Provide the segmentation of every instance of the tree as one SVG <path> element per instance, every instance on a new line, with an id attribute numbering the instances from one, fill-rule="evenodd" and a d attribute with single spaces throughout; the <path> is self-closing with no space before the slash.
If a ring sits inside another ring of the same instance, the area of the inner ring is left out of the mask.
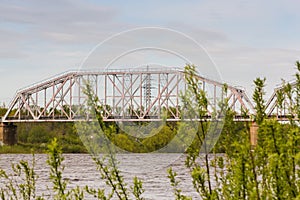
<path id="1" fill-rule="evenodd" d="M 298 61 L 297 60 L 296 65 L 297 71 L 295 75 L 296 77 L 296 85 L 295 90 L 296 96 L 295 101 L 296 99 L 296 111 L 298 119 L 299 121 L 300 119 L 300 97 L 299 99 L 300 95 L 300 62 Z"/>
<path id="2" fill-rule="evenodd" d="M 261 124 L 265 118 L 266 117 L 265 110 L 265 102 L 264 98 L 265 92 L 264 90 L 266 78 L 260 79 L 261 78 L 256 78 L 256 80 L 254 80 L 255 88 L 253 95 L 253 101 L 254 99 L 256 113 L 255 117 L 255 121 L 257 124 Z"/>

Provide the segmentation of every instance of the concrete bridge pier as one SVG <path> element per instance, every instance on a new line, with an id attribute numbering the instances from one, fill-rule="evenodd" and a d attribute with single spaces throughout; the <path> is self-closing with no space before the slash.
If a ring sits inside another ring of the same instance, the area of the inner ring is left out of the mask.
<path id="1" fill-rule="evenodd" d="M 250 127 L 250 140 L 251 146 L 256 146 L 257 144 L 258 134 L 258 130 L 259 126 L 254 122 L 253 121 Z"/>
<path id="2" fill-rule="evenodd" d="M 17 126 L 11 123 L 5 123 L 1 122 L 0 125 L 0 146 L 1 144 L 8 145 L 13 145 L 17 143 Z"/>

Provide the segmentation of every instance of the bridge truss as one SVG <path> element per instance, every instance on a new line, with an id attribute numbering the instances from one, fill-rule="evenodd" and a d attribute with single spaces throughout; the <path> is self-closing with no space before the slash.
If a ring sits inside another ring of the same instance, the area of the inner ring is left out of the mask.
<path id="1" fill-rule="evenodd" d="M 182 110 L 181 101 L 181 95 L 185 94 L 187 87 L 183 71 L 179 69 L 155 69 L 146 67 L 148 69 L 130 70 L 121 70 L 93 71 L 71 71 L 57 76 L 22 89 L 17 92 L 9 107 L 7 112 L 1 122 L 35 122 L 58 121 L 74 121 L 89 120 L 90 115 L 86 112 L 87 106 L 87 96 L 84 92 L 88 83 L 92 87 L 93 93 L 98 97 L 99 101 L 103 108 L 103 121 L 154 121 L 159 120 L 176 121 L 180 120 Z M 246 120 L 242 115 L 242 111 L 248 110 L 250 114 L 254 112 L 252 105 L 244 90 L 229 85 L 227 95 L 229 106 L 236 112 L 236 120 Z M 211 118 L 211 115 L 218 105 L 223 88 L 223 83 L 215 81 L 199 76 L 196 77 L 201 81 L 202 88 L 208 96 L 209 104 L 207 119 Z M 163 113 L 168 113 L 166 117 Z"/>
<path id="2" fill-rule="evenodd" d="M 290 83 L 284 84 L 276 88 L 275 88 L 273 93 L 269 99 L 266 104 L 266 110 L 265 112 L 268 118 L 274 118 L 279 121 L 298 120 L 300 120 L 298 118 L 296 109 L 300 109 L 296 107 L 297 101 L 296 99 L 300 97 L 297 95 L 295 90 L 297 83 L 298 82 L 294 81 Z M 285 88 L 288 84 L 290 87 L 290 99 L 288 96 L 285 92 Z M 281 93 L 282 97 L 278 97 Z M 280 104 L 279 101 L 283 101 Z M 282 100 L 279 99 L 281 98 Z"/>

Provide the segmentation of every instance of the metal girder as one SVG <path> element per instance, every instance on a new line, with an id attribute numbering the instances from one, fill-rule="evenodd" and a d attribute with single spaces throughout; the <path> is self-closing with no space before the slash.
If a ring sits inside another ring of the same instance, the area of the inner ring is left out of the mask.
<path id="1" fill-rule="evenodd" d="M 84 92 L 87 83 L 91 86 L 94 94 L 98 97 L 99 101 L 103 108 L 103 121 L 157 121 L 161 120 L 174 121 L 179 121 L 181 117 L 181 95 L 185 93 L 187 86 L 185 81 L 184 72 L 181 70 L 168 68 L 164 69 L 152 69 L 147 67 L 147 69 L 131 70 L 83 71 L 70 71 L 22 89 L 17 92 L 9 107 L 7 112 L 2 119 L 3 122 L 15 122 L 74 121 L 89 120 L 91 116 L 86 112 L 87 106 L 87 97 Z M 254 113 L 254 109 L 249 99 L 244 90 L 232 86 L 228 86 L 227 100 L 230 106 L 236 113 L 236 120 L 244 120 L 248 121 L 250 117 L 242 118 L 242 112 L 247 110 L 249 115 Z M 203 89 L 206 93 L 209 100 L 209 106 L 207 112 L 207 120 L 212 119 L 212 114 L 218 105 L 224 84 L 197 75 L 197 79 L 202 83 Z"/>
<path id="2" fill-rule="evenodd" d="M 280 86 L 276 88 L 275 88 L 273 93 L 267 102 L 265 111 L 266 115 L 270 118 L 275 118 L 279 121 L 287 121 L 291 119 L 294 120 L 300 120 L 298 119 L 297 118 L 297 114 L 295 110 L 289 108 L 293 108 L 291 107 L 295 106 L 295 102 L 293 100 L 293 98 L 297 95 L 292 92 L 292 99 L 288 99 L 286 95 L 284 95 L 284 98 L 281 106 L 278 105 L 278 92 L 282 91 L 283 93 L 285 84 L 284 84 Z M 288 84 L 291 86 L 292 91 L 296 86 L 296 81 L 294 81 Z"/>

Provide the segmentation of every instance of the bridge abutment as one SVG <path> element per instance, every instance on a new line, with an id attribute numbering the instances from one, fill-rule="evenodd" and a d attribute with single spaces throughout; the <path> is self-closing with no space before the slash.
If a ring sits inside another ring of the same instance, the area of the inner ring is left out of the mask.
<path id="1" fill-rule="evenodd" d="M 250 127 L 250 140 L 251 146 L 256 146 L 257 144 L 258 134 L 258 130 L 259 126 L 254 122 L 253 121 Z"/>
<path id="2" fill-rule="evenodd" d="M 11 123 L 0 123 L 0 143 L 7 145 L 13 145 L 17 143 L 17 126 Z"/>

